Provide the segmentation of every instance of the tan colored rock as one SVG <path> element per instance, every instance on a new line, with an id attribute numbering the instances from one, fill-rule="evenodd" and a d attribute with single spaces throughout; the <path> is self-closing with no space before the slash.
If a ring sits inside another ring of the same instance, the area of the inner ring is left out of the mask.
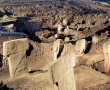
<path id="1" fill-rule="evenodd" d="M 58 82 L 59 79 L 63 77 L 62 76 L 72 68 L 75 66 L 75 54 L 72 52 L 70 52 L 66 54 L 62 56 L 60 56 L 62 57 L 58 59 L 54 61 L 53 61 L 49 67 L 49 74 L 51 82 L 54 83 Z"/>
<path id="2" fill-rule="evenodd" d="M 62 29 L 63 27 L 60 23 L 57 28 L 58 32 L 58 34 L 62 34 Z"/>
<path id="3" fill-rule="evenodd" d="M 28 38 L 24 38 L 22 39 L 18 39 L 4 42 L 3 45 L 3 55 L 6 56 L 16 53 L 21 52 L 19 51 L 24 51 L 28 50 L 29 46 L 29 42 Z"/>
<path id="4" fill-rule="evenodd" d="M 67 42 L 71 41 L 70 40 L 69 37 L 65 37 L 64 41 Z"/>
<path id="5" fill-rule="evenodd" d="M 69 27 L 67 26 L 64 30 L 64 34 L 65 36 L 69 35 Z"/>
<path id="6" fill-rule="evenodd" d="M 103 53 L 107 53 L 106 54 L 110 52 L 110 38 L 108 41 L 103 44 Z"/>
<path id="7" fill-rule="evenodd" d="M 77 30 L 78 27 L 77 24 L 73 23 L 72 22 L 69 26 L 69 28 L 71 28 L 75 30 Z"/>
<path id="8" fill-rule="evenodd" d="M 28 70 L 26 56 L 26 51 L 22 51 L 22 52 L 17 53 L 9 56 L 8 59 L 9 63 L 9 67 L 10 77 L 12 78 L 17 75 L 19 75 L 23 73 L 26 73 Z"/>
<path id="9" fill-rule="evenodd" d="M 61 39 L 56 39 L 58 40 L 54 41 L 53 48 L 54 55 L 54 59 L 52 60 L 56 60 L 57 58 L 58 52 L 59 54 L 60 43 Z"/>
<path id="10" fill-rule="evenodd" d="M 98 43 L 99 39 L 98 37 L 94 36 L 92 38 L 92 43 L 94 44 Z"/>
<path id="11" fill-rule="evenodd" d="M 84 39 L 80 39 L 82 40 L 78 40 L 76 43 L 76 46 L 75 46 L 77 54 L 79 54 L 83 53 L 86 47 L 86 40 Z"/>
<path id="12" fill-rule="evenodd" d="M 108 41 L 103 44 L 103 51 L 105 60 L 104 61 L 104 68 L 106 73 L 109 73 L 110 69 L 110 38 Z"/>
<path id="13" fill-rule="evenodd" d="M 66 18 L 62 20 L 64 21 L 62 22 L 63 26 L 66 26 L 68 24 L 68 20 Z"/>
<path id="14" fill-rule="evenodd" d="M 58 82 L 58 86 L 59 90 L 76 90 L 76 88 L 75 81 L 73 68 L 67 72 Z"/>
<path id="15" fill-rule="evenodd" d="M 10 17 L 6 15 L 5 14 L 2 18 L 3 21 L 4 19 L 4 21 Z"/>
<path id="16" fill-rule="evenodd" d="M 90 56 L 86 55 L 84 56 L 84 60 L 86 60 L 86 61 L 85 65 L 90 66 L 94 65 L 93 64 L 98 62 L 104 60 L 104 55 L 102 54 L 94 54 L 96 55 L 92 54 L 94 55 L 88 55 Z"/>
<path id="17" fill-rule="evenodd" d="M 107 73 L 109 73 L 110 69 L 110 53 L 106 54 L 104 54 L 105 59 L 104 62 L 104 71 Z"/>

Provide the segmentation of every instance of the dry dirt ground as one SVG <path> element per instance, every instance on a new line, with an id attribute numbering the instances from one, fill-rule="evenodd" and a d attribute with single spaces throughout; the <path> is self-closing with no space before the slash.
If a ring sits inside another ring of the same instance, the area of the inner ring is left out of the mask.
<path id="1" fill-rule="evenodd" d="M 57 33 L 56 24 L 57 23 L 62 22 L 62 21 L 66 16 L 69 22 L 68 25 L 72 30 L 73 35 L 69 35 L 71 45 L 66 47 L 68 47 L 67 51 L 63 51 L 64 54 L 64 52 L 68 52 L 75 49 L 73 48 L 68 48 L 75 45 L 73 43 L 79 39 L 85 38 L 87 42 L 86 49 L 83 56 L 79 57 L 76 58 L 77 62 L 76 63 L 76 67 L 74 67 L 75 81 L 77 90 L 110 90 L 110 74 L 108 74 L 104 73 L 104 66 L 103 68 L 104 59 L 102 47 L 103 43 L 107 41 L 110 37 L 110 16 L 109 6 L 102 6 L 100 5 L 98 6 L 90 2 L 80 2 L 79 0 L 75 0 L 71 1 L 66 1 L 62 2 L 58 1 L 48 2 L 43 1 L 39 2 L 28 2 L 22 3 L 24 2 L 18 3 L 12 2 L 3 4 L 1 5 L 0 16 L 1 18 L 5 15 L 7 15 L 11 18 L 12 17 L 17 17 L 17 21 L 14 24 L 17 30 L 17 32 L 22 32 L 26 34 L 29 37 L 31 46 L 30 51 L 27 56 L 29 69 L 35 69 L 35 70 L 12 79 L 9 76 L 8 66 L 0 68 L 0 81 L 3 81 L 5 85 L 6 84 L 8 85 L 6 86 L 15 90 L 54 90 L 58 87 L 57 86 L 50 83 L 49 78 L 48 71 L 47 67 L 50 62 L 52 62 L 52 44 L 54 40 L 56 40 L 53 36 Z M 9 40 L 11 39 L 9 38 L 0 38 L 0 63 L 2 59 L 2 45 L 4 41 Z M 98 37 L 99 41 L 97 43 L 93 44 L 92 42 L 92 38 L 93 36 Z M 66 36 L 62 35 L 58 37 L 64 40 Z M 80 32 L 76 33 L 77 29 Z M 45 52 L 49 50 L 48 54 Z M 36 51 L 40 51 L 40 55 L 38 52 Z M 2 90 L 8 90 L 6 88 Z M 43 38 L 40 37 L 43 35 Z M 2 19 L 0 19 L 0 23 L 1 21 Z M 7 23 L 3 23 L 3 25 L 5 24 Z"/>
<path id="2" fill-rule="evenodd" d="M 1 74 L 2 78 L 0 78 L 1 79 L 3 79 L 4 83 L 8 85 L 7 86 L 14 89 L 15 90 L 56 90 L 54 89 L 58 87 L 57 86 L 50 83 L 48 75 L 48 71 L 44 72 L 45 71 L 35 71 L 37 72 L 22 75 L 14 78 L 14 79 L 9 78 L 9 74 L 7 72 L 3 72 L 3 77 Z M 76 89 L 79 90 L 109 90 L 110 88 L 110 79 L 109 75 L 106 75 L 103 73 L 98 72 L 89 67 L 85 66 L 81 65 L 83 66 L 75 67 L 74 69 L 75 79 L 76 85 Z"/>

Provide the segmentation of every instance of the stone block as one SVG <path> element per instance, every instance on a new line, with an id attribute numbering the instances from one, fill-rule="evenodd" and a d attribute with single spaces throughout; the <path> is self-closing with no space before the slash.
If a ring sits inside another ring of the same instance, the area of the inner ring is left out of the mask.
<path id="1" fill-rule="evenodd" d="M 108 41 L 103 44 L 103 51 L 105 60 L 104 61 L 104 69 L 106 73 L 109 73 L 110 69 L 110 38 Z"/>
<path id="2" fill-rule="evenodd" d="M 25 56 L 26 52 L 27 51 L 23 51 L 15 54 L 13 54 L 8 57 L 9 64 L 9 68 L 10 76 L 12 79 L 13 77 L 22 73 L 24 73 L 28 71 L 27 65 L 26 54 Z"/>
<path id="3" fill-rule="evenodd" d="M 58 86 L 59 90 L 76 90 L 76 88 L 75 81 L 73 68 L 69 70 L 58 82 Z"/>
<path id="4" fill-rule="evenodd" d="M 108 41 L 103 44 L 103 53 L 109 53 L 110 51 L 110 38 Z"/>
<path id="5" fill-rule="evenodd" d="M 29 46 L 29 42 L 28 38 L 24 38 L 22 39 L 18 39 L 4 42 L 3 45 L 3 55 L 6 56 L 16 53 L 21 52 L 19 51 L 24 51 L 28 50 Z"/>
<path id="6" fill-rule="evenodd" d="M 61 56 L 61 58 L 59 58 L 51 63 L 51 66 L 50 64 L 48 71 L 49 69 L 49 74 L 51 82 L 54 83 L 58 82 L 59 79 L 62 78 L 62 77 L 67 71 L 68 73 L 68 69 L 69 70 L 75 66 L 75 54 L 72 52 L 70 52 L 66 54 Z"/>
<path id="7" fill-rule="evenodd" d="M 108 54 L 104 54 L 104 59 L 105 57 L 104 64 L 104 71 L 107 73 L 109 73 L 110 69 L 110 53 Z"/>
<path id="8" fill-rule="evenodd" d="M 98 43 L 99 39 L 98 37 L 94 36 L 92 38 L 92 43 L 94 44 Z"/>
<path id="9" fill-rule="evenodd" d="M 86 40 L 84 39 L 80 39 L 82 40 L 78 40 L 76 43 L 76 47 L 75 48 L 77 53 L 79 54 L 83 53 L 86 47 Z"/>

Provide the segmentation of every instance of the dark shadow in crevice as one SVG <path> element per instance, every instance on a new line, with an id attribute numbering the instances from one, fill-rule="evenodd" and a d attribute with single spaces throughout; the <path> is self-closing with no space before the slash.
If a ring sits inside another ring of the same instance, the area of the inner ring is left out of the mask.
<path id="1" fill-rule="evenodd" d="M 106 21 L 102 24 L 108 24 L 109 22 L 110 21 Z"/>
<path id="2" fill-rule="evenodd" d="M 70 41 L 71 44 L 74 45 L 76 44 L 76 41 Z"/>
<path id="3" fill-rule="evenodd" d="M 33 49 L 34 49 L 32 45 L 30 44 L 29 48 L 26 52 L 26 56 L 30 56 L 31 53 Z"/>
<path id="4" fill-rule="evenodd" d="M 82 24 L 85 24 L 86 23 L 84 19 L 82 22 Z"/>
<path id="5" fill-rule="evenodd" d="M 2 22 L 2 24 L 3 26 L 13 24 L 16 22 L 14 21 L 9 21 L 7 22 Z"/>
<path id="6" fill-rule="evenodd" d="M 12 12 L 8 12 L 4 7 L 5 14 L 8 16 L 10 16 L 14 14 Z"/>
<path id="7" fill-rule="evenodd" d="M 60 45 L 59 52 L 57 56 L 58 57 L 60 57 L 64 47 L 64 45 Z"/>
<path id="8" fill-rule="evenodd" d="M 85 38 L 87 42 L 88 41 L 92 41 L 92 36 L 89 36 Z"/>
<path id="9" fill-rule="evenodd" d="M 39 38 L 34 35 L 28 35 L 28 38 L 33 41 L 35 41 L 39 43 L 43 42 L 39 39 Z"/>
<path id="10" fill-rule="evenodd" d="M 2 17 L 6 14 L 4 12 L 0 11 L 0 17 Z"/>
<path id="11" fill-rule="evenodd" d="M 28 72 L 31 73 L 29 74 L 34 73 L 36 72 L 36 70 L 32 70 Z"/>
<path id="12" fill-rule="evenodd" d="M 5 85 L 1 80 L 0 83 L 0 90 L 15 90 L 12 88 L 7 87 L 6 83 Z"/>
<path id="13" fill-rule="evenodd" d="M 87 47 L 84 52 L 86 54 L 90 51 L 92 43 L 88 43 Z"/>
<path id="14" fill-rule="evenodd" d="M 95 33 L 95 34 L 100 35 L 102 34 L 100 33 L 105 33 L 107 30 L 109 33 L 109 38 L 110 36 L 110 30 L 109 32 L 110 26 L 107 27 L 101 30 L 99 30 L 96 32 Z"/>
<path id="15" fill-rule="evenodd" d="M 79 28 L 78 31 L 83 31 L 84 29 L 83 28 Z"/>
<path id="16" fill-rule="evenodd" d="M 55 83 L 58 88 L 58 82 Z"/>
<path id="17" fill-rule="evenodd" d="M 3 57 L 0 53 L 0 67 L 2 67 L 2 63 Z"/>
<path id="18" fill-rule="evenodd" d="M 48 71 L 38 70 L 32 70 L 28 72 L 31 74 L 34 73 L 44 73 Z"/>

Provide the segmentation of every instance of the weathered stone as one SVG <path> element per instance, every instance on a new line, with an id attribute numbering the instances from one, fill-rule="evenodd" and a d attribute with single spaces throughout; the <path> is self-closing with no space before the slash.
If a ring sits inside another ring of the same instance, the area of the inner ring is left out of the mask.
<path id="1" fill-rule="evenodd" d="M 53 61 L 49 67 L 49 75 L 52 83 L 54 83 L 58 82 L 59 79 L 62 78 L 62 77 L 67 71 L 68 73 L 68 69 L 69 70 L 75 66 L 75 54 L 71 52 L 68 53 L 64 55 L 60 57 L 62 58 L 56 59 L 58 60 Z"/>
<path id="2" fill-rule="evenodd" d="M 69 37 L 65 37 L 64 41 L 67 42 L 71 41 L 70 40 Z"/>
<path id="3" fill-rule="evenodd" d="M 77 24 L 73 23 L 72 22 L 69 26 L 69 28 L 71 28 L 75 30 L 77 30 L 78 27 Z"/>
<path id="4" fill-rule="evenodd" d="M 69 35 L 69 27 L 67 26 L 64 30 L 64 35 L 67 36 Z"/>
<path id="5" fill-rule="evenodd" d="M 58 86 L 59 90 L 76 90 L 76 88 L 75 81 L 73 68 L 67 72 L 58 82 Z"/>
<path id="6" fill-rule="evenodd" d="M 60 43 L 61 39 L 56 39 L 58 40 L 54 41 L 53 47 L 54 55 L 54 60 L 58 59 L 57 58 L 58 52 L 59 54 Z"/>
<path id="7" fill-rule="evenodd" d="M 63 50 L 61 54 L 61 55 L 65 55 L 67 53 L 71 52 L 75 52 L 75 46 L 73 44 L 69 43 L 65 43 L 64 46 Z"/>
<path id="8" fill-rule="evenodd" d="M 68 24 L 68 20 L 66 18 L 62 20 L 64 21 L 62 22 L 63 26 L 66 26 Z"/>
<path id="9" fill-rule="evenodd" d="M 107 73 L 109 73 L 110 69 L 110 53 L 106 54 L 104 54 L 104 59 L 105 57 L 104 64 L 104 71 Z"/>
<path id="10" fill-rule="evenodd" d="M 28 50 L 29 46 L 29 43 L 28 38 L 24 38 L 22 39 L 18 39 L 4 42 L 3 45 L 3 55 L 5 56 L 9 55 L 22 51 Z"/>
<path id="11" fill-rule="evenodd" d="M 63 27 L 60 23 L 57 28 L 58 32 L 58 34 L 62 34 L 62 29 Z"/>
<path id="12" fill-rule="evenodd" d="M 13 78 L 13 77 L 22 73 L 23 73 L 27 72 L 28 68 L 27 67 L 26 54 L 25 56 L 26 52 L 27 51 L 24 51 L 17 53 L 9 56 L 8 59 L 9 63 L 9 67 L 10 77 Z"/>
<path id="13" fill-rule="evenodd" d="M 110 51 L 110 38 L 108 41 L 103 44 L 103 53 L 109 53 Z"/>
<path id="14" fill-rule="evenodd" d="M 80 39 L 82 40 L 78 40 L 76 43 L 76 48 L 75 46 L 77 54 L 79 54 L 83 53 L 86 47 L 86 43 L 85 39 Z"/>
<path id="15" fill-rule="evenodd" d="M 99 39 L 98 37 L 94 36 L 92 38 L 92 43 L 94 44 L 98 43 Z"/>
<path id="16" fill-rule="evenodd" d="M 103 44 L 103 51 L 105 60 L 104 61 L 104 68 L 106 73 L 109 73 L 110 69 L 110 40 L 109 40 Z"/>

